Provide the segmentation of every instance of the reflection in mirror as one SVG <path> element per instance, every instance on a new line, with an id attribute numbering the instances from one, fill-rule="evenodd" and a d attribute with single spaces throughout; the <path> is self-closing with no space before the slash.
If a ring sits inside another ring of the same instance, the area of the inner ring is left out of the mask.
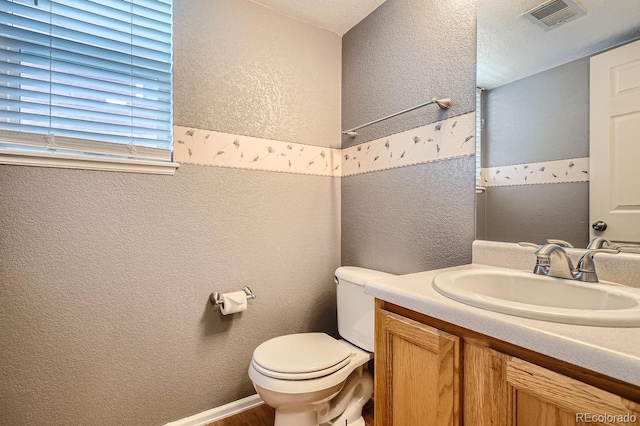
<path id="1" fill-rule="evenodd" d="M 592 239 L 587 246 L 588 249 L 609 249 L 618 250 L 621 252 L 636 253 L 640 253 L 640 245 L 632 243 L 615 243 L 603 238 L 597 237 Z"/>
<path id="2" fill-rule="evenodd" d="M 477 0 L 478 29 L 478 56 L 477 83 L 482 89 L 480 109 L 482 127 L 478 131 L 482 172 L 478 182 L 477 201 L 476 238 L 510 242 L 529 241 L 541 244 L 550 239 L 562 239 L 577 247 L 587 247 L 589 238 L 589 57 L 606 49 L 640 38 L 640 3 L 636 0 L 617 0 L 615 6 L 600 0 L 576 0 L 576 4 L 585 11 L 584 15 L 546 29 L 520 15 L 545 2 L 541 0 Z M 552 2 L 554 7 L 562 6 L 558 0 Z"/>

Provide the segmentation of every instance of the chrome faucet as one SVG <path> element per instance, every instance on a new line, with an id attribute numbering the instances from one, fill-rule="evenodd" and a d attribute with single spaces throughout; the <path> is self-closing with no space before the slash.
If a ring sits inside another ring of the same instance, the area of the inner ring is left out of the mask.
<path id="1" fill-rule="evenodd" d="M 564 249 L 560 245 L 554 244 L 540 245 L 534 253 L 537 257 L 534 273 L 542 275 L 567 279 L 574 279 L 573 273 L 574 269 L 572 261 Z"/>
<path id="2" fill-rule="evenodd" d="M 599 282 L 595 269 L 595 264 L 592 257 L 597 253 L 605 253 L 616 254 L 620 252 L 620 248 L 610 249 L 591 249 L 586 251 L 580 258 L 576 268 L 574 268 L 572 261 L 564 248 L 557 244 L 552 244 L 538 245 L 531 243 L 518 243 L 524 247 L 533 247 L 537 249 L 534 253 L 537 257 L 536 264 L 533 271 L 535 274 L 552 277 L 595 283 Z"/>

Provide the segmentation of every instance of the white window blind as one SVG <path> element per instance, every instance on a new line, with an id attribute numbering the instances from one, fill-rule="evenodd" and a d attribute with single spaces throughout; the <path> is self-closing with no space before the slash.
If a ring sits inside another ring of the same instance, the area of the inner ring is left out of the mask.
<path id="1" fill-rule="evenodd" d="M 89 154 L 141 160 L 171 161 L 172 147 L 172 0 L 0 0 L 0 149 L 21 149 L 68 154 Z"/>

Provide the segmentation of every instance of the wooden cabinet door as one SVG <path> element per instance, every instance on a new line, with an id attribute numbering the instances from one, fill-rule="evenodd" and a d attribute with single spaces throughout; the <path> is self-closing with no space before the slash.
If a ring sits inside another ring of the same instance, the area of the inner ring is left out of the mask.
<path id="1" fill-rule="evenodd" d="M 640 405 L 616 395 L 522 360 L 479 346 L 464 344 L 464 425 L 483 426 L 571 426 L 592 424 L 597 425 L 640 425 Z"/>
<path id="2" fill-rule="evenodd" d="M 375 426 L 459 426 L 460 386 L 459 364 L 460 360 L 460 343 L 457 337 L 388 311 L 378 308 L 376 312 L 375 383 Z"/>

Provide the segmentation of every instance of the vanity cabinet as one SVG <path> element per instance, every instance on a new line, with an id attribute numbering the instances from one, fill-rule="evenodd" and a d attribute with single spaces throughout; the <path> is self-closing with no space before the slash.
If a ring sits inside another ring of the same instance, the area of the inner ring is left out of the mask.
<path id="1" fill-rule="evenodd" d="M 478 426 L 570 426 L 590 423 L 620 425 L 640 425 L 640 406 L 627 399 L 515 357 L 484 347 L 468 344 L 464 347 L 464 411 L 466 423 Z M 595 417 L 606 414 L 606 418 Z"/>
<path id="2" fill-rule="evenodd" d="M 460 390 L 460 341 L 458 337 L 421 323 L 383 309 L 377 309 L 376 314 L 375 393 L 375 421 L 377 426 L 460 425 L 459 412 Z"/>
<path id="3" fill-rule="evenodd" d="M 604 425 L 640 425 L 640 388 L 481 334 L 378 300 L 376 304 L 375 402 L 375 426 L 459 426 L 567 426 L 591 424 Z M 607 419 L 593 417 L 602 414 L 610 415 Z"/>

